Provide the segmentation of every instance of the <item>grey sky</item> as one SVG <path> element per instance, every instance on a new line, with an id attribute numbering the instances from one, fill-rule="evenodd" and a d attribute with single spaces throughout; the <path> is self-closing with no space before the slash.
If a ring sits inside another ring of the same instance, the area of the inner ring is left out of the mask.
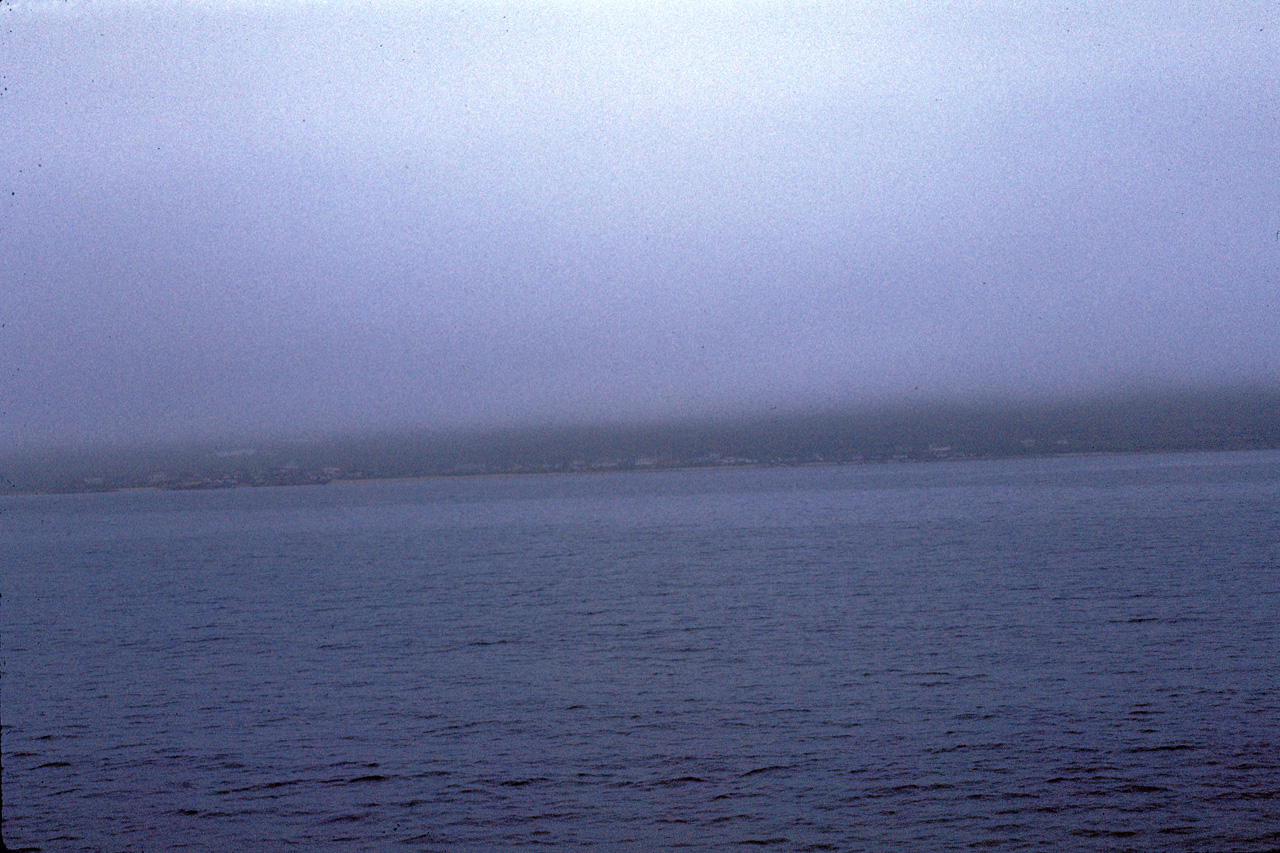
<path id="1" fill-rule="evenodd" d="M 8 447 L 143 438 L 651 416 L 955 394 L 1051 394 L 1160 382 L 1280 380 L 1280 13 L 1274 4 L 794 3 L 462 3 L 419 9 L 408 3 L 71 3 L 0 5 L 0 382 L 0 443 Z"/>

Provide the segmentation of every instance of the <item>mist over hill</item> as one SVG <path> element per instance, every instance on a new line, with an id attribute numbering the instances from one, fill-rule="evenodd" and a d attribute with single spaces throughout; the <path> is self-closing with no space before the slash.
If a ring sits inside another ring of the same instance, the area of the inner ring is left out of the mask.
<path id="1" fill-rule="evenodd" d="M 0 128 L 0 453 L 72 447 L 192 444 L 255 455 L 189 463 L 174 450 L 140 466 L 152 475 L 240 469 L 265 482 L 291 481 L 288 464 L 409 472 L 554 466 L 627 458 L 690 461 L 710 453 L 757 459 L 918 456 L 929 442 L 977 454 L 1014 452 L 1033 423 L 1061 421 L 1069 435 L 1026 438 L 1113 447 L 1217 442 L 1214 429 L 1165 424 L 1129 430 L 1104 401 L 1044 409 L 988 404 L 865 408 L 866 401 L 1104 396 L 1125 389 L 1280 384 L 1280 133 L 1280 33 L 1273 4 L 1028 4 L 571 2 L 324 3 L 296 0 L 226 3 L 0 2 Z M 350 437 L 271 451 L 258 435 Z M 648 425 L 538 431 L 543 423 Z M 1251 432 L 1221 427 L 1243 443 Z"/>
<path id="2" fill-rule="evenodd" d="M 323 438 L 255 440 L 243 437 L 216 444 L 131 446 L 12 454 L 0 461 L 7 493 L 95 491 L 140 487 L 189 488 L 318 484 L 343 479 L 635 470 L 752 465 L 843 464 L 1103 453 L 1280 448 L 1280 387 L 1237 387 L 1112 395 L 1044 402 L 949 401 L 805 412 L 768 412 L 756 416 L 478 430 L 336 435 Z"/>

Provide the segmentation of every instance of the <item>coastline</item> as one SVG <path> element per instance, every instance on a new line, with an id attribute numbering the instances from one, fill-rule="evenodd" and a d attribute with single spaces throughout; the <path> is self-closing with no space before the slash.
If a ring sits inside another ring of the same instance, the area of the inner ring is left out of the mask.
<path id="1" fill-rule="evenodd" d="M 547 476 L 574 476 L 754 469 L 763 470 L 784 468 L 870 466 L 1011 460 L 1052 459 L 1245 452 L 1254 452 L 1280 449 L 1272 445 L 1231 447 L 1146 448 L 979 455 L 971 454 L 924 455 L 828 460 L 740 460 L 717 462 L 698 461 L 657 465 L 584 465 L 580 467 L 538 468 L 498 468 L 491 470 L 441 470 L 383 476 L 365 473 L 307 478 L 260 480 L 219 479 L 196 483 L 184 482 L 179 484 L 123 482 L 117 485 L 99 484 L 68 484 L 65 488 L 43 489 L 24 489 L 14 484 L 0 496 L 15 496 L 175 491 L 218 491 L 235 489 L 282 488 L 348 483 L 401 482 L 502 477 Z"/>

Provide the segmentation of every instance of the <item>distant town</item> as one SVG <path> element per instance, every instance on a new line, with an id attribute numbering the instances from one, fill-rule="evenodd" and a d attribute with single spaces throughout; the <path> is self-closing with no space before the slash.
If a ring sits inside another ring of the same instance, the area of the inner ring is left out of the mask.
<path id="1" fill-rule="evenodd" d="M 0 489 L 8 493 L 86 492 L 144 488 L 185 490 L 325 484 L 341 480 L 509 474 L 651 471 L 691 468 L 933 462 L 943 460 L 1109 453 L 1280 448 L 1280 389 L 1250 388 L 1121 396 L 1039 404 L 953 403 L 889 406 L 852 410 L 624 425 L 593 425 L 495 430 L 338 436 L 323 439 L 247 441 L 220 445 L 111 448 L 15 454 L 0 459 Z"/>

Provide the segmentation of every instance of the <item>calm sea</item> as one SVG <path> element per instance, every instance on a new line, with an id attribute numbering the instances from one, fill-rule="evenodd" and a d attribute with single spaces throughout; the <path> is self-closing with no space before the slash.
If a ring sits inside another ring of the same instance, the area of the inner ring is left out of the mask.
<path id="1" fill-rule="evenodd" d="M 563 476 L 498 477 L 214 491 L 8 497 L 0 501 L 0 617 L 3 621 L 3 827 L 5 842 L 49 851 L 282 850 L 406 851 L 759 849 L 783 851 L 992 849 L 1254 851 L 1280 849 L 1280 452 L 1264 452 Z"/>

